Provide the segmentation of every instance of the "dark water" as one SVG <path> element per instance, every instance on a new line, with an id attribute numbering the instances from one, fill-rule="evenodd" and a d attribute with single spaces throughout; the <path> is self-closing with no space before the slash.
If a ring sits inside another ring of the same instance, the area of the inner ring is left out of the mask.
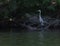
<path id="1" fill-rule="evenodd" d="M 26 32 L 24 33 L 0 33 L 0 46 L 60 46 L 60 32 Z"/>

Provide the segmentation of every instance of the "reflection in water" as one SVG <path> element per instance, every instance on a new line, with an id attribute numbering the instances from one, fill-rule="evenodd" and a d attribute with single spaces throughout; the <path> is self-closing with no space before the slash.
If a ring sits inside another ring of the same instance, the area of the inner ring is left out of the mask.
<path id="1" fill-rule="evenodd" d="M 26 32 L 24 33 L 14 33 L 13 35 L 9 35 L 12 33 L 8 34 L 10 33 L 0 33 L 0 42 L 1 40 L 0 45 L 1 46 L 14 46 L 12 44 L 15 44 L 15 46 L 60 46 L 60 32 L 42 32 L 42 35 L 41 32 Z M 16 37 L 14 37 L 14 34 L 15 34 Z M 13 41 L 12 39 L 13 37 Z M 10 43 L 10 41 L 11 41 L 11 42 Z M 12 42 L 13 42 L 14 43 L 12 43 Z"/>
<path id="2" fill-rule="evenodd" d="M 8 41 L 12 44 L 9 45 L 13 46 L 16 46 L 16 32 L 12 32 L 15 30 L 10 29 L 10 35 L 9 33 L 10 39 L 10 41 Z"/>
<path id="3" fill-rule="evenodd" d="M 59 35 L 58 35 L 58 32 L 44 32 L 44 33 L 43 32 L 30 32 L 30 33 L 29 32 L 28 33 L 23 33 L 23 34 L 21 33 L 20 36 L 18 36 L 18 38 L 17 38 L 17 45 L 18 43 L 20 44 L 20 43 L 22 43 L 22 45 L 24 44 L 25 46 L 40 46 L 41 45 L 41 46 L 47 46 L 48 45 L 48 46 L 56 46 L 56 44 L 58 44 L 59 43 L 60 46 L 60 43 L 59 42 L 60 42 L 60 41 L 57 40 L 60 40 Z M 19 41 L 20 39 L 21 41 Z M 21 42 L 19 43 L 19 42 Z M 42 34 L 43 33 L 43 34 Z M 19 35 L 19 34 L 18 34 Z M 19 39 L 18 39 L 19 38 Z M 18 41 L 19 41 L 19 42 Z"/>
<path id="4" fill-rule="evenodd" d="M 45 46 L 42 44 L 44 44 L 43 40 L 44 42 L 44 31 L 42 30 L 43 31 L 39 32 L 40 41 L 40 45 L 43 46 Z"/>

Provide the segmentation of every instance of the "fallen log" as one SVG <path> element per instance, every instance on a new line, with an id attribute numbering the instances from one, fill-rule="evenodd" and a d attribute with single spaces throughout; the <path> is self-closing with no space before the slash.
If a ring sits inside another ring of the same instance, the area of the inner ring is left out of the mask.
<path id="1" fill-rule="evenodd" d="M 58 22 L 60 22 L 60 20 L 57 19 L 53 21 L 54 22 L 48 23 L 50 24 L 43 29 L 47 29 L 52 25 Z"/>

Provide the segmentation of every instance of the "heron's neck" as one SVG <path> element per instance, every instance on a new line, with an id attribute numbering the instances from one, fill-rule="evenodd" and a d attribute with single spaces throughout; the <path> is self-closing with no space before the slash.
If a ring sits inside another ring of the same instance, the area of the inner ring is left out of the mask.
<path id="1" fill-rule="evenodd" d="M 41 16 L 41 13 L 39 13 L 39 16 Z"/>

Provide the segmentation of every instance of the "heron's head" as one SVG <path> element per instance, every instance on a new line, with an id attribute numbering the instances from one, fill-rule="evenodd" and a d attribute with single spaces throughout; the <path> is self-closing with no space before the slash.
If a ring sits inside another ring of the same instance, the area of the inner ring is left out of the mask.
<path id="1" fill-rule="evenodd" d="M 41 13 L 41 10 L 38 10 L 39 13 Z"/>

